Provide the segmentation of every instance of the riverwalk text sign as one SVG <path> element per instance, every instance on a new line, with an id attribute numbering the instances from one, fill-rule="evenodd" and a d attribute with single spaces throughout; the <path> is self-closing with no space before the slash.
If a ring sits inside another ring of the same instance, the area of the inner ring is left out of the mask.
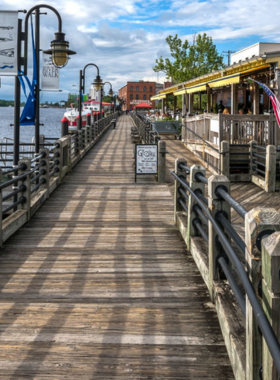
<path id="1" fill-rule="evenodd" d="M 136 180 L 136 176 L 138 175 L 157 174 L 158 162 L 158 155 L 157 151 L 158 147 L 156 144 L 148 144 L 150 145 L 142 144 L 136 144 L 135 147 L 135 182 Z"/>
<path id="2" fill-rule="evenodd" d="M 41 81 L 41 90 L 46 91 L 59 91 L 59 69 L 57 68 L 53 65 L 51 56 L 46 54 L 43 54 L 43 63 Z"/>
<path id="3" fill-rule="evenodd" d="M 0 75 L 17 75 L 17 51 L 18 17 L 18 11 L 0 11 Z"/>

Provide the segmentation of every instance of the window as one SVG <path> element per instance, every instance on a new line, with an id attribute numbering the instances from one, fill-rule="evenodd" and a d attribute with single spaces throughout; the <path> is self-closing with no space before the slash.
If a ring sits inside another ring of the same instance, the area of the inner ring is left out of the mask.
<path id="1" fill-rule="evenodd" d="M 150 92 L 153 92 L 153 88 L 154 87 L 150 86 Z"/>
<path id="2" fill-rule="evenodd" d="M 130 100 L 133 100 L 133 96 L 134 95 L 130 94 Z"/>
<path id="3" fill-rule="evenodd" d="M 130 91 L 133 91 L 133 86 L 130 86 Z"/>
<path id="4" fill-rule="evenodd" d="M 146 94 L 144 94 L 143 99 L 146 100 Z"/>
<path id="5" fill-rule="evenodd" d="M 136 91 L 139 92 L 139 86 L 136 86 Z"/>
<path id="6" fill-rule="evenodd" d="M 139 95 L 137 93 L 136 98 L 136 100 L 139 100 Z"/>
<path id="7" fill-rule="evenodd" d="M 148 91 L 147 90 L 147 87 L 145 85 L 144 87 L 144 92 Z"/>

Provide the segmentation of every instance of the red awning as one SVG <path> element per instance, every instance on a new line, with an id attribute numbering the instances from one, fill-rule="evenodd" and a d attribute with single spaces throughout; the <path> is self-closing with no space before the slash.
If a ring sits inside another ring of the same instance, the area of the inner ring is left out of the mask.
<path id="1" fill-rule="evenodd" d="M 135 106 L 134 108 L 152 108 L 152 106 L 148 104 L 143 102 L 144 103 L 141 103 Z"/>

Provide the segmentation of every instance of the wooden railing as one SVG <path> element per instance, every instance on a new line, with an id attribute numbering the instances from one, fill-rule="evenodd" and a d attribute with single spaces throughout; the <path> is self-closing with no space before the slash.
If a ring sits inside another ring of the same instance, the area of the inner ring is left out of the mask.
<path id="1" fill-rule="evenodd" d="M 71 170 L 98 141 L 109 128 L 112 122 L 116 120 L 118 113 L 115 113 L 79 130 L 73 135 L 67 135 L 55 141 L 52 149 L 41 149 L 38 155 L 33 159 L 24 158 L 20 160 L 17 167 L 10 169 L 8 174 L 14 173 L 13 178 L 5 182 L 0 185 L 0 203 L 2 218 L 0 218 L 0 246 L 16 231 L 29 220 L 55 189 L 59 186 L 63 179 Z M 0 172 L 0 178 L 2 178 L 2 172 Z M 8 202 L 4 206 L 3 201 Z"/>
<path id="2" fill-rule="evenodd" d="M 233 181 L 250 181 L 256 184 L 268 192 L 273 192 L 280 189 L 280 173 L 279 169 L 280 151 L 280 130 L 273 115 L 266 116 L 260 115 L 244 115 L 204 114 L 185 119 L 182 130 L 182 140 L 186 147 L 194 153 L 201 161 L 209 169 L 215 174 L 224 174 Z M 261 153 L 256 151 L 261 149 Z"/>
<path id="3" fill-rule="evenodd" d="M 192 255 L 207 287 L 212 301 L 215 304 L 221 328 L 235 377 L 239 380 L 278 380 L 280 373 L 280 332 L 279 328 L 280 312 L 279 258 L 280 252 L 280 215 L 275 209 L 258 207 L 248 211 L 234 199 L 230 196 L 230 181 L 226 176 L 213 175 L 206 179 L 206 169 L 201 165 L 194 165 L 189 168 L 185 159 L 181 158 L 176 160 L 173 174 L 175 178 L 174 201 L 174 221 L 180 231 L 189 251 Z M 231 223 L 232 212 L 236 212 L 241 220 L 238 225 L 244 224 L 245 239 L 242 238 Z"/>

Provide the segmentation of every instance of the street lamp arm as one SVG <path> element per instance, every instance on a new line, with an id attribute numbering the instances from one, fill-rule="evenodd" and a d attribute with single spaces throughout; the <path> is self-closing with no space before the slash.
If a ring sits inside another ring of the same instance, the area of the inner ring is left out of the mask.
<path id="1" fill-rule="evenodd" d="M 26 76 L 27 74 L 27 63 L 28 43 L 28 20 L 30 16 L 34 11 L 38 11 L 41 8 L 46 8 L 52 10 L 56 15 L 58 19 L 58 32 L 61 33 L 62 29 L 62 20 L 60 15 L 56 9 L 49 5 L 45 4 L 41 4 L 33 7 L 28 11 L 25 17 L 24 26 L 24 33 L 25 37 L 24 42 L 24 72 Z"/>
<path id="2" fill-rule="evenodd" d="M 45 4 L 40 4 L 31 8 L 27 13 L 25 17 L 25 33 L 27 36 L 28 26 L 28 22 L 27 22 L 30 16 L 33 12 L 35 10 L 42 8 L 47 8 L 53 11 L 56 15 L 58 19 L 58 32 L 62 33 L 62 21 L 61 17 L 59 13 L 56 9 L 49 5 Z"/>
<path id="3" fill-rule="evenodd" d="M 88 66 L 93 66 L 97 68 L 97 74 L 99 77 L 99 69 L 97 65 L 93 63 L 91 63 L 87 64 L 83 69 L 83 72 L 82 76 L 81 91 L 84 91 L 85 81 L 85 71 Z"/>
<path id="4" fill-rule="evenodd" d="M 97 69 L 97 74 L 99 77 L 99 69 L 97 65 L 92 63 L 90 63 L 86 65 L 83 70 L 83 76 L 85 76 L 85 69 L 89 66 L 95 66 Z"/>

